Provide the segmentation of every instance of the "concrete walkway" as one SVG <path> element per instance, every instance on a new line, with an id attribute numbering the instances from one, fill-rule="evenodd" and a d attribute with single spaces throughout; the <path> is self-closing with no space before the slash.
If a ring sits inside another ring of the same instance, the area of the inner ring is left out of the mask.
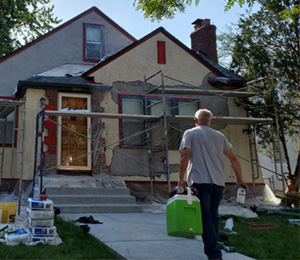
<path id="1" fill-rule="evenodd" d="M 102 224 L 88 224 L 91 228 L 89 233 L 94 236 L 113 250 L 123 257 L 129 260 L 162 260 L 166 259 L 179 260 L 193 260 L 208 259 L 204 253 L 203 243 L 200 236 L 195 239 L 188 239 L 176 237 L 171 237 L 167 235 L 166 218 L 166 214 L 138 213 L 108 213 L 98 214 L 92 213 L 90 214 L 60 214 L 66 220 L 75 220 L 83 216 L 88 216 L 92 215 L 94 219 L 104 223 Z M 224 260 L 242 260 L 253 259 L 235 252 L 233 253 L 228 253 L 222 250 Z"/>

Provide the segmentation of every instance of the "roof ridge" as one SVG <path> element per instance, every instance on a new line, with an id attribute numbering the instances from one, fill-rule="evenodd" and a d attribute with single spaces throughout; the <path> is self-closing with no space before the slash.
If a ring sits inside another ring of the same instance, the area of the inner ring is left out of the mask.
<path id="1" fill-rule="evenodd" d="M 4 56 L 0 57 L 0 63 L 16 55 L 26 49 L 34 45 L 44 39 L 48 37 L 72 23 L 84 16 L 94 11 L 122 32 L 129 38 L 134 41 L 136 41 L 136 39 L 124 29 L 116 23 L 98 8 L 94 6 L 90 8 L 77 15 L 58 26 L 54 28 L 48 32 L 42 35 L 30 42 L 24 45 L 10 53 Z"/>

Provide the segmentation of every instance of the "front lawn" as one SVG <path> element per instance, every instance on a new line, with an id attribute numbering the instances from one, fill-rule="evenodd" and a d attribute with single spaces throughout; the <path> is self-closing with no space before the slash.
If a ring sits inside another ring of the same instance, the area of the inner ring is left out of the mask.
<path id="1" fill-rule="evenodd" d="M 223 241 L 226 246 L 231 246 L 235 247 L 236 251 L 240 253 L 256 259 L 279 259 L 300 260 L 300 226 L 295 224 L 290 224 L 288 220 L 291 219 L 300 219 L 294 216 L 283 215 L 272 213 L 268 213 L 259 213 L 259 218 L 245 218 L 233 216 L 225 216 L 221 218 L 220 225 L 220 234 L 223 235 L 228 236 L 228 240 Z M 227 219 L 232 217 L 234 222 L 234 226 L 232 230 L 238 234 L 229 234 L 223 229 Z"/>
<path id="2" fill-rule="evenodd" d="M 88 233 L 84 233 L 81 228 L 70 221 L 65 221 L 60 217 L 55 217 L 55 224 L 57 231 L 63 242 L 63 243 L 56 246 L 50 245 L 40 244 L 33 246 L 29 246 L 22 244 L 11 246 L 0 244 L 0 259 L 61 259 L 59 260 L 66 259 L 121 259 L 116 254 L 108 249 L 104 244 Z"/>

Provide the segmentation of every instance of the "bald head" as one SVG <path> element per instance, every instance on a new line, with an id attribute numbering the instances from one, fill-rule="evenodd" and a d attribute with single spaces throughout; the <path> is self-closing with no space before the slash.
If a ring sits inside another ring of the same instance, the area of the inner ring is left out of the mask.
<path id="1" fill-rule="evenodd" d="M 211 111 L 207 109 L 199 109 L 195 114 L 195 120 L 198 125 L 210 125 L 211 121 L 213 115 Z"/>

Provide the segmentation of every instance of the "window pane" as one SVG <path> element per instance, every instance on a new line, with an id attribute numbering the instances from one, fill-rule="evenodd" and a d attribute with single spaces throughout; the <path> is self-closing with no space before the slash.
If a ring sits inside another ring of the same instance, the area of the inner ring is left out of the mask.
<path id="1" fill-rule="evenodd" d="M 86 46 L 86 58 L 89 59 L 95 59 L 99 60 L 102 56 L 101 45 L 97 44 L 93 44 L 87 43 Z"/>
<path id="2" fill-rule="evenodd" d="M 146 134 L 142 133 L 137 135 L 135 134 L 145 130 L 144 120 L 123 119 L 122 122 L 122 139 L 129 137 L 131 137 L 127 139 L 122 142 L 123 145 L 128 146 L 143 146 L 145 142 L 144 138 Z M 144 106 L 143 99 L 138 97 L 133 97 L 135 98 L 122 98 L 122 113 L 125 114 L 144 114 Z M 131 136 L 135 135 L 133 138 Z"/>
<path id="3" fill-rule="evenodd" d="M 144 111 L 143 104 L 143 100 L 138 98 L 123 98 L 122 101 L 122 110 L 123 114 L 144 114 L 143 111 Z"/>
<path id="4" fill-rule="evenodd" d="M 169 127 L 168 130 L 168 144 L 170 149 L 178 149 L 182 138 L 183 132 L 188 129 L 194 127 L 194 123 L 190 123 L 176 123 L 170 124 L 175 128 Z M 198 110 L 198 104 L 197 102 L 189 101 L 178 101 L 177 106 L 178 104 L 178 115 L 187 116 L 194 116 L 196 111 Z"/>
<path id="5" fill-rule="evenodd" d="M 99 25 L 85 24 L 85 58 L 87 59 L 91 59 L 98 60 L 103 57 L 103 26 Z"/>
<path id="6" fill-rule="evenodd" d="M 12 144 L 13 137 L 14 131 L 14 117 L 15 113 L 13 112 L 7 116 L 6 127 L 5 124 L 5 119 L 1 118 L 0 121 L 0 145 L 3 145 L 4 139 L 4 134 L 5 136 L 5 144 Z M 6 128 L 6 133 L 5 130 L 5 126 Z"/>
<path id="7" fill-rule="evenodd" d="M 86 24 L 86 41 L 89 42 L 95 42 L 97 43 L 102 42 L 102 26 L 98 25 L 96 25 Z"/>
<path id="8" fill-rule="evenodd" d="M 196 102 L 184 102 L 180 101 L 178 102 L 179 110 L 179 115 L 187 115 L 191 116 L 192 115 L 193 117 L 198 109 L 198 103 Z"/>

